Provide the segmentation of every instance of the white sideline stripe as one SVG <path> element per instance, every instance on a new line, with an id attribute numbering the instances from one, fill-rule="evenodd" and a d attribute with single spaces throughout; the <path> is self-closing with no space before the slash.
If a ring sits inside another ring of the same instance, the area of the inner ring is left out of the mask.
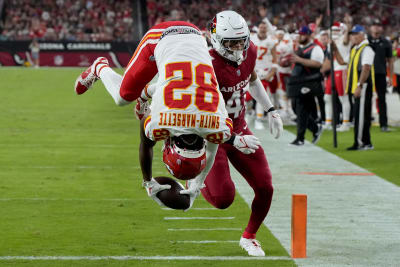
<path id="1" fill-rule="evenodd" d="M 230 220 L 236 218 L 234 217 L 164 217 L 164 220 Z"/>
<path id="2" fill-rule="evenodd" d="M 213 208 L 191 208 L 191 210 L 217 210 L 219 209 Z M 167 208 L 161 208 L 164 210 L 173 210 L 175 209 Z"/>
<path id="3" fill-rule="evenodd" d="M 72 165 L 68 166 L 23 166 L 15 166 L 9 165 L 5 168 L 18 169 L 58 169 L 62 168 L 77 169 L 122 169 L 138 169 L 141 167 L 135 166 L 91 166 L 87 165 L 75 166 Z"/>
<path id="4" fill-rule="evenodd" d="M 239 228 L 169 228 L 168 231 L 240 231 L 243 229 Z"/>
<path id="5" fill-rule="evenodd" d="M 282 136 L 276 141 L 272 136 L 256 130 L 255 133 L 262 144 L 268 159 L 272 174 L 272 181 L 275 188 L 271 208 L 264 223 L 290 254 L 291 246 L 291 194 L 308 194 L 307 239 L 307 259 L 293 259 L 299 267 L 332 266 L 398 266 L 400 261 L 400 210 L 397 205 L 400 201 L 400 187 L 389 182 L 377 176 L 355 176 L 350 179 L 345 176 L 329 176 L 317 175 L 307 176 L 298 173 L 307 171 L 320 172 L 370 172 L 356 165 L 307 142 L 304 146 L 299 149 L 287 145 L 296 137 L 287 131 L 283 132 Z M 247 203 L 250 208 L 254 197 L 254 192 L 240 174 L 231 165 L 231 175 L 239 194 Z"/>
<path id="6" fill-rule="evenodd" d="M 140 200 L 142 199 L 134 199 L 125 198 L 105 199 L 85 199 L 73 198 L 69 199 L 51 198 L 0 198 L 0 201 L 133 201 L 131 202 Z"/>
<path id="7" fill-rule="evenodd" d="M 122 261 L 131 260 L 191 260 L 224 261 L 251 261 L 255 260 L 262 261 L 291 260 L 291 258 L 284 256 L 276 256 L 256 257 L 234 256 L 0 256 L 0 261 L 13 260 L 27 260 L 31 261 L 40 260 L 100 260 L 118 260 Z"/>
<path id="8" fill-rule="evenodd" d="M 5 147 L 22 147 L 20 148 L 28 147 L 49 148 L 120 148 L 124 149 L 129 148 L 133 146 L 133 144 L 122 145 L 112 144 L 92 144 L 74 145 L 68 144 L 62 145 L 50 144 L 46 143 L 38 144 L 20 144 L 4 143 L 0 143 L 0 148 Z"/>
<path id="9" fill-rule="evenodd" d="M 186 243 L 201 244 L 218 243 L 239 243 L 239 241 L 237 240 L 197 240 L 199 241 L 191 240 L 183 240 L 179 241 L 170 241 L 170 243 Z"/>

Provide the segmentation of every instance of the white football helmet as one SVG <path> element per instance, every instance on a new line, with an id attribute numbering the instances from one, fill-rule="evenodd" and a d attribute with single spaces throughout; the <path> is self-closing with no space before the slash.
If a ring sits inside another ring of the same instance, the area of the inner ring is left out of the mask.
<path id="1" fill-rule="evenodd" d="M 242 16 L 237 13 L 233 11 L 222 11 L 215 16 L 210 26 L 211 43 L 214 49 L 223 57 L 240 65 L 246 57 L 248 49 L 250 45 L 250 32 L 247 24 L 245 20 Z M 238 42 L 243 42 L 243 49 L 231 49 L 231 44 L 235 44 Z"/>
<path id="2" fill-rule="evenodd" d="M 334 22 L 334 23 L 331 28 L 332 32 L 332 39 L 336 41 L 337 40 L 342 36 L 344 35 L 344 34 L 347 30 L 347 26 L 343 23 L 338 22 Z"/>

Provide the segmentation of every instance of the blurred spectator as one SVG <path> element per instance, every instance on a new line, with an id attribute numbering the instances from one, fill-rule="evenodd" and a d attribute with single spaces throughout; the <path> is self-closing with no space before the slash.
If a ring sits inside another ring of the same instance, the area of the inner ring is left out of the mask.
<path id="1" fill-rule="evenodd" d="M 316 105 L 314 97 L 319 95 L 323 95 L 320 70 L 324 59 L 324 53 L 321 47 L 313 42 L 312 33 L 311 29 L 307 26 L 303 26 L 299 31 L 300 36 L 299 43 L 300 46 L 296 52 L 291 58 L 291 62 L 295 64 L 288 83 L 288 96 L 292 98 L 292 105 L 297 116 L 297 135 L 295 140 L 289 144 L 299 146 L 304 146 L 305 133 L 308 128 L 313 134 L 313 138 L 312 143 L 317 143 L 322 133 L 322 126 L 316 123 Z"/>
<path id="2" fill-rule="evenodd" d="M 147 2 L 148 22 L 150 27 L 159 22 L 176 19 L 187 20 L 193 23 L 202 29 L 206 27 L 207 21 L 212 19 L 217 12 L 224 10 L 231 9 L 240 13 L 247 21 L 250 26 L 257 25 L 263 17 L 268 16 L 272 24 L 280 28 L 284 27 L 287 31 L 289 27 L 296 29 L 300 26 L 316 22 L 316 27 L 328 28 L 328 18 L 321 19 L 320 15 L 325 13 L 327 9 L 327 0 L 291 0 L 287 1 L 257 0 L 249 1 L 237 0 L 148 0 Z M 353 19 L 361 24 L 369 25 L 375 17 L 379 17 L 384 25 L 385 35 L 390 35 L 400 27 L 400 8 L 390 8 L 400 6 L 400 0 L 353 1 L 351 0 L 336 0 L 334 14 L 337 21 Z"/>
<path id="3" fill-rule="evenodd" d="M 394 66 L 393 71 L 396 77 L 396 86 L 394 89 L 400 96 L 400 35 L 394 40 L 393 44 L 393 48 Z"/>
<path id="4" fill-rule="evenodd" d="M 379 118 L 379 122 L 382 132 L 388 132 L 391 130 L 388 128 L 387 107 L 386 102 L 387 82 L 386 78 L 388 69 L 389 77 L 392 77 L 393 64 L 392 55 L 392 46 L 390 42 L 382 35 L 383 31 L 383 27 L 381 21 L 378 19 L 374 19 L 370 27 L 369 44 L 373 49 L 376 55 L 374 60 L 375 74 L 375 81 L 376 91 L 378 96 Z M 388 78 L 389 86 L 391 86 L 391 80 Z"/>
<path id="5" fill-rule="evenodd" d="M 79 0 L 75 1 L 71 0 L 46 0 L 42 1 L 26 0 L 8 0 L 4 7 L 5 20 L 1 22 L 3 30 L 0 35 L 0 40 L 29 40 L 35 38 L 48 41 L 64 40 L 73 41 L 133 41 L 133 11 L 131 2 L 128 0 Z"/>
<path id="6" fill-rule="evenodd" d="M 37 39 L 34 38 L 32 42 L 29 47 L 31 51 L 31 55 L 33 60 L 34 66 L 35 68 L 39 68 L 40 64 L 39 61 L 39 57 L 40 47 L 38 42 Z"/>

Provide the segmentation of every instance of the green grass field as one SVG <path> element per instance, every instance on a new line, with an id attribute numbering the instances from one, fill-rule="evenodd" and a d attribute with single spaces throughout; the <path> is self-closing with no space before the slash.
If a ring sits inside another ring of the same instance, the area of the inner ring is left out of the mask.
<path id="1" fill-rule="evenodd" d="M 379 127 L 373 126 L 371 129 L 371 139 L 375 149 L 370 151 L 348 151 L 345 149 L 353 144 L 354 134 L 352 129 L 348 132 L 337 132 L 338 148 L 333 148 L 333 131 L 324 131 L 318 145 L 324 149 L 338 156 L 364 168 L 377 175 L 399 186 L 400 186 L 400 172 L 398 167 L 400 156 L 400 127 L 392 127 L 393 132 L 381 132 Z M 296 126 L 289 126 L 284 128 L 296 134 Z M 308 130 L 306 134 L 306 139 L 311 141 L 311 134 Z"/>
<path id="2" fill-rule="evenodd" d="M 221 211 L 193 209 L 186 213 L 162 209 L 148 197 L 141 185 L 141 174 L 138 161 L 138 121 L 134 118 L 132 105 L 124 108 L 117 107 L 99 81 L 93 89 L 83 96 L 75 96 L 73 89 L 74 80 L 82 69 L 39 69 L 9 68 L 0 70 L 0 208 L 1 212 L 0 229 L 0 256 L 119 256 L 123 255 L 140 256 L 247 256 L 236 243 L 191 244 L 178 242 L 188 240 L 201 240 L 238 241 L 248 219 L 250 210 L 238 194 L 230 209 Z M 217 266 L 293 266 L 294 262 L 289 259 L 262 261 L 154 261 L 118 261 L 114 260 L 94 261 L 87 260 L 67 261 L 32 261 L 14 260 L 0 261 L 0 266 L 133 266 L 137 265 L 158 266 L 202 266 L 206 264 Z M 274 238 L 266 227 L 262 226 L 257 236 L 269 256 L 289 256 L 281 244 Z M 160 143 L 156 149 L 153 171 L 155 177 L 168 174 L 161 162 Z M 164 217 L 235 217 L 228 220 L 165 220 Z M 192 228 L 223 228 L 239 228 L 227 231 L 170 231 L 167 229 Z M 212 207 L 200 197 L 195 203 L 194 208 L 208 208 Z M 398 155 L 390 160 L 397 162 Z"/>

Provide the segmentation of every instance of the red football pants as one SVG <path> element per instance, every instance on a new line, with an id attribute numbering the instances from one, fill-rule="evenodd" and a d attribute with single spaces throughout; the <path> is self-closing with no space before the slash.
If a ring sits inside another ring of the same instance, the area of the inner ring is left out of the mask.
<path id="1" fill-rule="evenodd" d="M 245 155 L 231 145 L 227 144 L 221 144 L 218 149 L 214 164 L 205 181 L 206 187 L 200 190 L 205 199 L 215 207 L 219 209 L 224 209 L 230 206 L 233 202 L 235 195 L 235 187 L 230 175 L 228 159 L 240 174 L 244 177 L 255 193 L 251 208 L 251 215 L 245 231 L 252 234 L 256 233 L 266 216 L 270 208 L 273 194 L 272 178 L 268 163 L 262 147 L 259 147 L 254 154 Z M 253 134 L 247 129 L 243 131 L 243 135 Z"/>

